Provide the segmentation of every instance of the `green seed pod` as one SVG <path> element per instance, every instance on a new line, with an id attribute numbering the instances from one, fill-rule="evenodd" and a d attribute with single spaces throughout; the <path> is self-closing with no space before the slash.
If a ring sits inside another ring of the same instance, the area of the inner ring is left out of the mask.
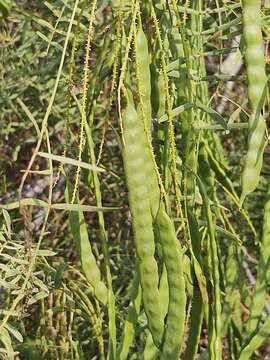
<path id="1" fill-rule="evenodd" d="M 243 31 L 246 47 L 245 57 L 247 70 L 248 84 L 248 95 L 252 111 L 249 121 L 249 127 L 248 150 L 245 162 L 242 178 L 242 192 L 240 202 L 241 206 L 246 196 L 256 188 L 258 183 L 263 159 L 263 154 L 266 143 L 265 133 L 266 131 L 266 124 L 261 114 L 261 110 L 264 102 L 265 92 L 265 88 L 267 80 L 265 72 L 265 65 L 263 43 L 261 28 L 261 19 L 260 10 L 261 2 L 252 0 L 243 0 Z"/>
<path id="2" fill-rule="evenodd" d="M 85 222 L 83 213 L 79 211 L 77 212 L 71 212 L 69 216 L 69 220 L 72 233 L 75 240 L 77 249 L 80 257 L 81 265 L 86 277 L 93 289 L 94 294 L 99 301 L 104 304 L 107 302 L 107 289 L 105 285 L 101 280 L 101 276 L 100 271 L 95 258 L 92 251 L 88 235 L 87 227 Z"/>
<path id="3" fill-rule="evenodd" d="M 167 275 L 166 267 L 163 265 L 163 269 L 159 285 L 159 293 L 161 312 L 162 319 L 164 320 L 168 310 L 169 298 L 168 280 Z M 154 344 L 151 333 L 148 333 L 145 346 L 143 355 L 144 355 L 143 359 L 146 360 L 152 360 L 157 359 L 160 354 L 159 350 Z M 159 230 L 155 229 L 155 234 L 158 238 L 158 242 L 160 241 L 158 231 Z"/>
<path id="4" fill-rule="evenodd" d="M 125 141 L 124 161 L 129 193 L 129 199 L 131 212 L 133 220 L 133 226 L 135 237 L 136 250 L 139 260 L 138 262 L 143 303 L 148 322 L 149 328 L 156 346 L 160 348 L 161 344 L 163 331 L 163 323 L 160 309 L 158 285 L 159 280 L 158 273 L 158 267 L 154 257 L 155 249 L 154 235 L 152 225 L 152 218 L 148 194 L 148 188 L 147 183 L 148 179 L 146 170 L 149 159 L 147 155 L 148 148 L 141 121 L 138 116 L 136 111 L 128 99 L 127 108 L 123 120 L 124 135 Z"/>
<path id="5" fill-rule="evenodd" d="M 164 341 L 162 350 L 161 359 L 166 359 L 175 360 L 179 359 L 185 322 L 185 310 L 186 302 L 185 285 L 183 271 L 183 262 L 181 249 L 175 233 L 174 227 L 172 222 L 168 215 L 166 214 L 164 205 L 162 202 L 156 218 L 156 224 L 159 234 L 160 241 L 162 246 L 163 258 L 166 267 L 169 287 L 169 301 L 166 327 L 164 335 Z"/>

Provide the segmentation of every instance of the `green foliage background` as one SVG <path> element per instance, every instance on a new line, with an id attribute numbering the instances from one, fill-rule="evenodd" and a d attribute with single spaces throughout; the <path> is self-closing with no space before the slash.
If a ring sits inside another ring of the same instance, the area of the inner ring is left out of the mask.
<path id="1" fill-rule="evenodd" d="M 270 212 L 269 207 L 269 149 L 267 144 L 258 186 L 240 209 L 241 179 L 249 134 L 248 125 L 251 109 L 247 93 L 248 89 L 242 21 L 242 3 L 238 1 L 178 1 L 176 14 L 173 1 L 139 1 L 140 16 L 135 14 L 136 1 L 99 0 L 94 12 L 93 2 L 80 0 L 71 22 L 76 1 L 0 1 L 0 124 L 0 226 L 0 356 L 4 359 L 77 359 L 153 359 L 162 356 L 151 340 L 147 317 L 140 299 L 138 266 L 133 233 L 132 198 L 128 199 L 127 169 L 123 164 L 125 144 L 122 129 L 128 101 L 133 102 L 139 121 L 143 120 L 142 103 L 145 99 L 139 84 L 138 58 L 132 27 L 141 28 L 147 40 L 148 55 L 146 65 L 151 72 L 150 101 L 151 122 L 148 134 L 151 138 L 146 151 L 153 150 L 160 179 L 159 188 L 166 201 L 166 210 L 174 226 L 182 251 L 187 304 L 183 320 L 185 329 L 181 344 L 181 359 L 249 359 L 244 355 L 245 349 L 252 349 L 248 356 L 253 359 L 269 359 Z M 221 328 L 222 356 L 213 354 L 216 294 L 217 284 L 213 275 L 213 255 L 210 250 L 211 230 L 215 238 L 219 275 L 218 290 L 221 301 Z M 267 76 L 269 72 L 269 1 L 263 1 L 260 13 L 265 50 L 265 66 Z M 24 200 L 19 203 L 18 191 L 22 178 L 39 141 L 40 146 L 21 193 Z M 101 301 L 93 285 L 96 276 L 108 290 L 108 303 Z M 156 242 L 156 258 L 160 280 L 164 271 L 164 257 Z M 267 125 L 269 116 L 268 86 L 262 113 Z M 85 64 L 87 38 L 91 40 L 88 68 Z M 98 172 L 87 169 L 87 164 L 98 166 Z M 213 224 L 208 221 L 207 208 L 211 213 Z M 91 21 L 94 30 L 86 37 Z M 162 49 L 158 39 L 158 28 L 161 35 Z M 95 260 L 88 264 L 90 252 Z M 123 348 L 127 349 L 128 357 L 123 356 Z M 58 162 L 52 155 L 62 156 Z M 58 68 L 63 56 L 63 68 Z M 68 28 L 72 25 L 68 39 Z"/>

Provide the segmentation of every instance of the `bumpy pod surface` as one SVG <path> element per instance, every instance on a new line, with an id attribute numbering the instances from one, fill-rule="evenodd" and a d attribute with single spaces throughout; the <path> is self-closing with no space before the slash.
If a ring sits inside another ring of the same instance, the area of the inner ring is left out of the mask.
<path id="1" fill-rule="evenodd" d="M 265 135 L 266 125 L 261 113 L 261 111 L 264 101 L 265 88 L 267 80 L 265 72 L 265 66 L 263 42 L 261 27 L 261 19 L 260 10 L 261 2 L 252 0 L 243 0 L 243 31 L 246 48 L 245 57 L 248 81 L 248 96 L 252 111 L 249 121 L 249 127 L 248 150 L 242 177 L 242 184 L 241 205 L 246 196 L 256 188 L 258 183 L 263 159 L 263 154 L 266 143 Z"/>
<path id="2" fill-rule="evenodd" d="M 161 359 L 172 360 L 177 360 L 179 358 L 184 330 L 185 320 L 185 310 L 186 302 L 185 287 L 183 271 L 183 264 L 181 248 L 176 236 L 173 224 L 167 213 L 166 215 L 164 204 L 161 204 L 156 220 L 156 225 L 158 229 L 160 241 L 162 246 L 163 259 L 166 267 L 168 280 L 169 292 L 169 303 L 168 308 L 166 330 L 165 328 L 163 347 L 161 357 Z"/>
<path id="3" fill-rule="evenodd" d="M 158 274 L 158 267 L 154 257 L 155 249 L 154 235 L 152 225 L 152 218 L 148 194 L 147 177 L 147 169 L 149 158 L 147 155 L 148 148 L 142 123 L 133 106 L 128 102 L 123 121 L 125 144 L 124 160 L 129 194 L 129 200 L 133 223 L 135 238 L 136 251 L 139 259 L 139 266 L 140 280 L 142 291 L 143 304 L 148 321 L 148 325 L 153 337 L 156 346 L 160 347 L 163 333 L 163 323 L 161 315 L 159 299 L 158 283 L 159 279 Z"/>

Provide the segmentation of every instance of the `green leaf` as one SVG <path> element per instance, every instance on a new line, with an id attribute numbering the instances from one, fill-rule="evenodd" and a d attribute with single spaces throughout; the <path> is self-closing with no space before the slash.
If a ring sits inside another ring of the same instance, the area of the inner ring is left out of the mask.
<path id="1" fill-rule="evenodd" d="M 6 323 L 4 327 L 8 330 L 9 333 L 15 337 L 18 341 L 22 343 L 23 342 L 23 338 L 20 332 L 15 328 L 8 323 Z"/>
<path id="2" fill-rule="evenodd" d="M 46 298 L 48 295 L 49 294 L 45 291 L 43 290 L 33 295 L 29 301 L 28 304 L 31 305 L 42 299 Z"/>
<path id="3" fill-rule="evenodd" d="M 54 256 L 58 253 L 48 250 L 38 250 L 36 255 L 39 256 L 41 256 L 48 257 Z"/>
<path id="4" fill-rule="evenodd" d="M 227 129 L 227 124 L 223 117 L 217 112 L 214 110 L 206 106 L 200 102 L 201 101 L 196 100 L 196 107 L 208 114 L 210 117 L 225 129 Z"/>
<path id="5" fill-rule="evenodd" d="M 16 100 L 17 102 L 21 107 L 30 120 L 34 126 L 36 130 L 38 137 L 40 136 L 40 130 L 38 125 L 33 115 L 29 109 L 20 98 L 17 98 Z"/>
<path id="6" fill-rule="evenodd" d="M 19 208 L 21 206 L 35 206 L 44 207 L 48 207 L 48 203 L 42 200 L 31 198 L 25 198 L 18 201 L 7 204 L 0 204 L 0 207 L 1 209 L 12 210 Z"/>
<path id="7" fill-rule="evenodd" d="M 57 203 L 58 204 L 53 204 L 51 207 L 54 209 L 70 211 L 75 211 L 90 212 L 105 211 L 109 211 L 121 209 L 118 207 L 100 207 L 87 205 L 75 204 Z"/>
<path id="8" fill-rule="evenodd" d="M 12 346 L 12 342 L 8 331 L 4 328 L 4 327 L 0 329 L 0 342 L 4 345 L 6 352 L 7 353 L 9 357 L 8 358 L 12 360 L 14 359 L 14 351 Z"/>
<path id="9" fill-rule="evenodd" d="M 88 205 L 75 204 L 57 203 L 51 205 L 46 202 L 42 200 L 31 198 L 25 198 L 15 202 L 8 204 L 0 204 L 0 209 L 11 210 L 17 209 L 21 206 L 33 206 L 46 207 L 44 208 L 50 207 L 57 210 L 76 211 L 90 212 L 107 211 L 119 210 L 121 208 L 119 207 L 100 207 Z"/>
<path id="10" fill-rule="evenodd" d="M 80 167 L 83 168 L 94 171 L 102 172 L 106 171 L 105 170 L 99 167 L 80 161 L 70 158 L 62 156 L 55 155 L 43 152 L 38 152 L 38 155 L 45 158 L 52 160 L 57 161 L 64 164 L 67 164 Z"/>
<path id="11" fill-rule="evenodd" d="M 178 107 L 173 109 L 171 114 L 173 118 L 179 115 L 184 111 L 191 108 L 192 106 L 192 104 L 188 103 L 186 104 L 184 104 Z M 164 122 L 168 120 L 168 116 L 169 115 L 165 114 L 161 116 L 158 121 L 160 123 Z"/>

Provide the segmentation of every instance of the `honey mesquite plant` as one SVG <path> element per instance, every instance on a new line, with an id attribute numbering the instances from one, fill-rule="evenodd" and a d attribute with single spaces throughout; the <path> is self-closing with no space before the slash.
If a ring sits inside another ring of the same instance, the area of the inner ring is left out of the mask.
<path id="1" fill-rule="evenodd" d="M 1 52 L 0 73 L 1 128 L 0 133 L 0 213 L 0 358 L 5 359 L 109 359 L 179 360 L 268 359 L 270 352 L 269 334 L 270 330 L 270 218 L 269 185 L 270 165 L 268 141 L 269 95 L 268 87 L 270 2 L 254 0 L 231 1 L 171 0 L 89 0 L 23 1 L 14 2 L 0 1 Z"/>

